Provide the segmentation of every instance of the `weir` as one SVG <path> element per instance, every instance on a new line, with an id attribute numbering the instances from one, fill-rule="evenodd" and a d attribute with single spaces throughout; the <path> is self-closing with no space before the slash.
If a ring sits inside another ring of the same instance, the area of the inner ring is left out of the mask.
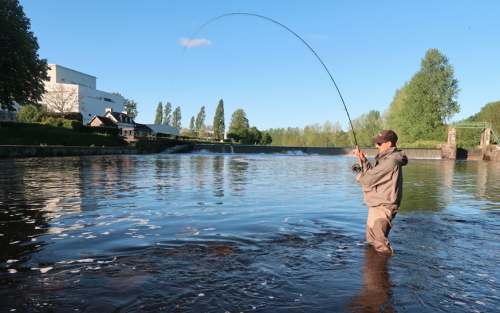
<path id="1" fill-rule="evenodd" d="M 225 153 L 248 154 L 302 154 L 319 155 L 342 156 L 352 156 L 353 148 L 349 147 L 305 147 L 283 146 L 268 146 L 246 145 L 237 145 L 213 144 L 197 144 L 193 147 L 193 151 L 201 151 L 205 150 L 214 153 Z M 431 149 L 410 148 L 406 149 L 403 149 L 408 157 L 414 159 L 442 159 L 441 153 L 441 149 Z M 375 148 L 361 148 L 365 155 L 369 157 L 374 157 L 379 151 Z"/>

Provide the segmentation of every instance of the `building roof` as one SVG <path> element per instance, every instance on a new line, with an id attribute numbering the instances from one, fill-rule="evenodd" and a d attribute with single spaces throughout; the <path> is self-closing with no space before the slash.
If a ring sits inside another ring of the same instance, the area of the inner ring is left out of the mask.
<path id="1" fill-rule="evenodd" d="M 109 118 L 101 116 L 99 116 L 95 115 L 90 121 L 88 124 L 91 124 L 94 120 L 95 119 L 99 120 L 103 125 L 101 126 L 112 127 L 117 127 L 117 125 L 114 121 Z"/>
<path id="2" fill-rule="evenodd" d="M 153 130 L 149 127 L 147 125 L 143 124 L 136 123 L 135 128 L 141 130 L 150 131 L 148 132 L 153 132 Z"/>

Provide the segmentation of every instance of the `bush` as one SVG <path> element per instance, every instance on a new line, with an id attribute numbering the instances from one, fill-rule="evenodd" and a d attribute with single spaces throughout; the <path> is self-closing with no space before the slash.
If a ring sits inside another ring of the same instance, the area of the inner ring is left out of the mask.
<path id="1" fill-rule="evenodd" d="M 92 133 L 107 134 L 111 135 L 116 136 L 118 135 L 120 131 L 118 128 L 108 127 L 92 127 L 90 126 L 80 125 L 80 129 L 79 131 L 87 133 Z"/>

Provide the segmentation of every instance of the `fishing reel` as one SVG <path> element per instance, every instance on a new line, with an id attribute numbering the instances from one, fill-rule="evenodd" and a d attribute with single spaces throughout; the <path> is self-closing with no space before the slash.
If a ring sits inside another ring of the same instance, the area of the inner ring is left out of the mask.
<path id="1" fill-rule="evenodd" d="M 358 164 L 354 164 L 352 167 L 352 172 L 357 174 L 362 172 L 362 167 Z"/>

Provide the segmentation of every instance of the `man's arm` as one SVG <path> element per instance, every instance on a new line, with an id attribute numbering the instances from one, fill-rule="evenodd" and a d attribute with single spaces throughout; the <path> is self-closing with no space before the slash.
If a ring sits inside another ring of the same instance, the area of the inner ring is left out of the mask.
<path id="1" fill-rule="evenodd" d="M 369 171 L 365 172 L 365 175 L 360 176 L 358 175 L 357 181 L 361 183 L 363 187 L 374 187 L 378 185 L 382 184 L 391 180 L 394 169 L 397 165 L 397 161 L 388 159 L 384 162 L 373 168 Z"/>

